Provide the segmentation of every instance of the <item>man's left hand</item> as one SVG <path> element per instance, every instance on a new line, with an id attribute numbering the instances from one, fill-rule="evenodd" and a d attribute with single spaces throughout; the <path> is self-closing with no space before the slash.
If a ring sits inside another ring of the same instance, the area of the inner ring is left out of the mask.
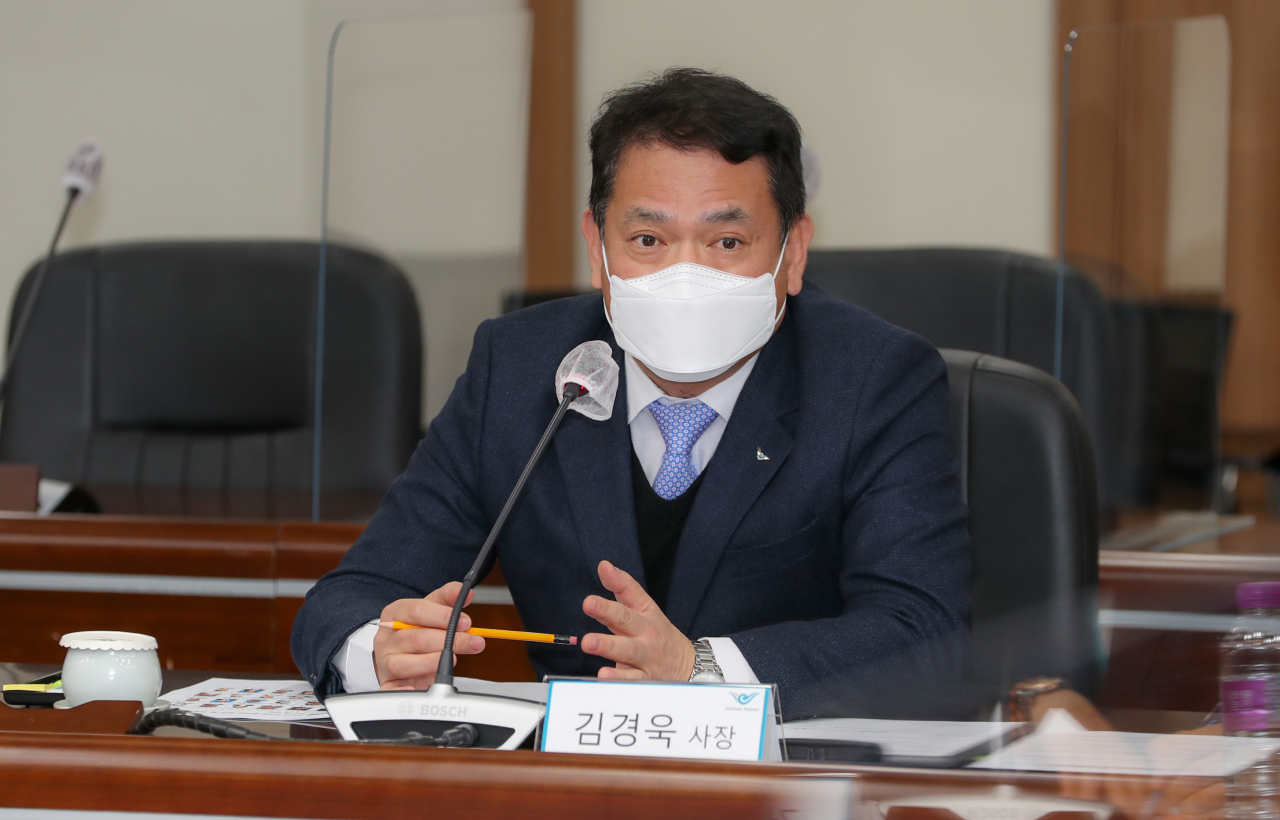
<path id="1" fill-rule="evenodd" d="M 602 584 L 617 597 L 615 602 L 598 596 L 588 596 L 583 603 L 584 612 L 606 626 L 614 635 L 592 633 L 585 636 L 581 643 L 582 650 L 614 661 L 617 666 L 600 668 L 598 678 L 605 679 L 688 681 L 694 666 L 694 649 L 691 641 L 672 625 L 658 606 L 633 577 L 606 561 L 601 561 L 598 571 Z"/>

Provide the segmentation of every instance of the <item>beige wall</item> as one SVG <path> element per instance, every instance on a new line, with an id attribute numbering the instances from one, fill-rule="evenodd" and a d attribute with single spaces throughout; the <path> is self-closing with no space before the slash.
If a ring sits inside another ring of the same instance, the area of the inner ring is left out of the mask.
<path id="1" fill-rule="evenodd" d="M 305 137 L 303 86 L 305 82 L 303 0 L 221 0 L 214 2 L 158 0 L 88 3 L 77 0 L 4 1 L 0 6 L 0 301 L 7 317 L 9 298 L 22 271 L 45 251 L 65 194 L 59 186 L 61 167 L 73 146 L 88 134 L 102 140 L 107 158 L 101 190 L 69 220 L 64 247 L 115 240 L 185 236 L 298 236 L 312 233 L 304 194 L 307 169 L 299 149 Z"/>
<path id="2" fill-rule="evenodd" d="M 523 187 L 528 98 L 529 20 L 522 0 L 491 0 L 461 4 L 439 0 L 315 0 L 307 5 L 308 50 L 308 118 L 314 125 L 306 140 L 314 173 L 308 176 L 308 200 L 319 206 L 325 69 L 332 32 L 339 21 L 347 21 L 338 39 L 335 63 L 330 204 L 330 224 L 348 237 L 361 239 L 395 256 L 519 255 L 523 224 Z"/>
<path id="3" fill-rule="evenodd" d="M 583 132 L 604 92 L 673 64 L 723 70 L 778 98 L 794 112 L 820 161 L 823 181 L 810 209 L 816 224 L 815 247 L 936 243 L 999 246 L 1043 254 L 1052 253 L 1054 87 L 1053 0 L 796 0 L 747 4 L 733 0 L 649 0 L 645 3 L 581 0 L 578 112 Z M 580 150 L 582 200 L 585 205 L 589 165 L 585 145 Z"/>
<path id="4" fill-rule="evenodd" d="M 819 247 L 937 243 L 996 245 L 1047 254 L 1051 248 L 1053 79 L 1052 0 L 794 0 L 787 2 L 580 0 L 578 130 L 582 135 L 603 92 L 672 64 L 702 65 L 735 74 L 793 108 L 822 163 L 822 186 L 812 205 Z M 61 203 L 60 167 L 73 145 L 89 133 L 100 137 L 108 154 L 101 192 L 70 221 L 64 247 L 141 238 L 317 235 L 325 57 L 332 27 L 344 17 L 389 17 L 464 9 L 469 12 L 519 11 L 523 0 L 454 3 L 447 0 L 39 0 L 0 0 L 0 309 L 5 313 L 19 273 L 43 252 Z M 334 190 L 338 233 L 375 245 L 405 265 L 417 289 L 427 331 L 426 414 L 433 414 L 463 366 L 475 323 L 497 313 L 499 294 L 519 284 L 518 240 L 523 198 L 522 102 L 509 55 L 496 74 L 480 59 L 481 72 L 455 72 L 448 79 L 473 84 L 454 104 L 482 97 L 485 111 L 517 113 L 491 126 L 473 118 L 450 129 L 449 113 L 420 108 L 383 120 L 387 133 L 354 155 L 349 168 L 370 169 L 369 186 L 345 171 Z M 388 183 L 394 152 L 417 145 L 417 161 L 443 155 L 450 164 L 407 186 Z M 585 145 L 581 145 L 578 186 L 584 204 L 588 179 Z M 406 64 L 411 74 L 430 66 L 420 53 Z"/>
<path id="5" fill-rule="evenodd" d="M 264 237 L 315 238 L 319 233 L 325 66 L 331 32 L 341 19 L 387 19 L 385 24 L 351 26 L 342 38 L 333 213 L 336 238 L 374 246 L 403 264 L 417 292 L 425 327 L 424 417 L 434 415 L 464 365 L 476 323 L 497 313 L 501 292 L 518 287 L 523 198 L 526 35 L 522 0 L 468 1 L 470 21 L 457 19 L 457 4 L 439 0 L 117 0 L 107 4 L 76 0 L 0 0 L 0 308 L 6 326 L 10 299 L 21 273 L 44 253 L 62 203 L 60 168 L 73 146 L 88 134 L 101 139 L 107 157 L 100 191 L 71 216 L 62 248 L 135 239 Z M 433 27 L 403 18 L 444 12 L 455 18 Z M 499 41 L 489 55 L 474 45 L 490 34 Z M 466 75 L 452 74 L 460 61 L 469 61 Z M 479 292 L 462 294 L 463 282 Z"/>
<path id="6" fill-rule="evenodd" d="M 466 363 L 476 325 L 499 312 L 502 293 L 521 288 L 520 246 L 522 241 L 528 97 L 529 21 L 522 0 L 493 0 L 465 3 L 465 14 L 445 0 L 320 0 L 308 4 L 309 139 L 308 201 L 318 225 L 325 67 L 331 33 L 340 20 L 349 20 L 338 39 L 335 67 L 329 222 L 331 238 L 374 248 L 394 259 L 406 272 L 417 295 L 424 328 L 423 420 L 434 418 Z"/>

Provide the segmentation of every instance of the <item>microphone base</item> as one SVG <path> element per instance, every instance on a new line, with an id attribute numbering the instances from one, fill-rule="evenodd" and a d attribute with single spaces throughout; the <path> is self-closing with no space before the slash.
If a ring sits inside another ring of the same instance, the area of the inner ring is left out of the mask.
<path id="1" fill-rule="evenodd" d="M 459 693 L 452 685 L 435 684 L 425 691 L 382 691 L 352 694 L 335 694 L 325 700 L 325 707 L 345 741 L 398 739 L 411 731 L 434 737 L 461 723 L 472 724 L 479 732 L 479 738 L 472 748 L 516 749 L 537 729 L 545 713 L 545 706 L 539 702 L 495 695 Z"/>

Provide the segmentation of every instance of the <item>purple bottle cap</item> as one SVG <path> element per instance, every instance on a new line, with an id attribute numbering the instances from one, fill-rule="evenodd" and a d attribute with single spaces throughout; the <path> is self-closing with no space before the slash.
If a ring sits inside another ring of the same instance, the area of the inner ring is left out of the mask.
<path id="1" fill-rule="evenodd" d="M 1253 582 L 1238 585 L 1236 593 L 1238 606 L 1241 610 L 1252 609 L 1263 609 L 1280 608 L 1280 582 Z"/>

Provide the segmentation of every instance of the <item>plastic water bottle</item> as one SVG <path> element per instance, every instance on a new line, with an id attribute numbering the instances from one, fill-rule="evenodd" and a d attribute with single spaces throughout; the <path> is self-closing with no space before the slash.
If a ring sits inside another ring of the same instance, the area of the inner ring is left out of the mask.
<path id="1" fill-rule="evenodd" d="M 1276 628 L 1280 618 L 1280 582 L 1242 584 L 1236 588 L 1240 617 L 1221 645 L 1221 688 L 1224 735 L 1263 738 L 1280 736 L 1280 629 Z M 1274 756 L 1238 774 L 1227 782 L 1227 817 L 1231 820 L 1274 820 L 1280 816 L 1280 764 Z"/>

